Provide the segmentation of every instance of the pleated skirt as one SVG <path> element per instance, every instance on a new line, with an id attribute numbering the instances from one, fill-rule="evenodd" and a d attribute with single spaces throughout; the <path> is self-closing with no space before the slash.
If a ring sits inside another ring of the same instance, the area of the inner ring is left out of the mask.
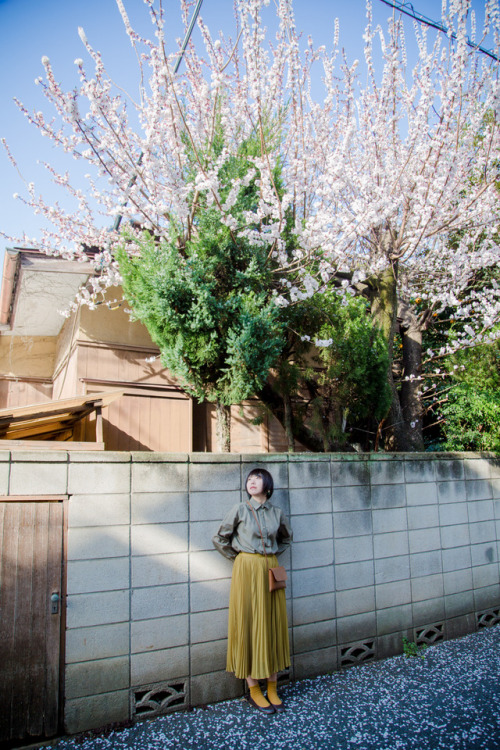
<path id="1" fill-rule="evenodd" d="M 264 555 L 240 552 L 236 557 L 233 567 L 229 607 L 227 661 L 226 670 L 243 679 L 249 676 L 256 679 L 264 679 L 275 673 L 287 668 L 290 664 L 290 658 L 285 589 L 269 592 L 268 573 L 268 566 Z M 278 563 L 274 555 L 268 555 L 269 567 L 275 567 Z"/>

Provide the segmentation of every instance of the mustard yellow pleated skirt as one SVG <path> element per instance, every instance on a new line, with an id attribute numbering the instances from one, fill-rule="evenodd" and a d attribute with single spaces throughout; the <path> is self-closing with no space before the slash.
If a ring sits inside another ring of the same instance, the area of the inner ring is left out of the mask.
<path id="1" fill-rule="evenodd" d="M 269 592 L 268 575 L 268 566 L 264 555 L 240 552 L 236 557 L 233 567 L 229 607 L 227 663 L 226 670 L 243 679 L 249 676 L 258 679 L 263 679 L 290 666 L 290 658 L 285 590 Z M 275 567 L 278 563 L 274 555 L 268 555 L 269 567 Z"/>

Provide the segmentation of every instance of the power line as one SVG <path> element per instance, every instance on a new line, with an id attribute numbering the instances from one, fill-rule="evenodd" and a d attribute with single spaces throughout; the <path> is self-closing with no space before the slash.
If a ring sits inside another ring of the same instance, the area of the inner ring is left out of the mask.
<path id="1" fill-rule="evenodd" d="M 403 0 L 380 0 L 385 4 L 394 9 L 396 9 L 420 23 L 436 29 L 448 35 L 449 29 L 441 23 L 428 18 L 414 9 L 412 4 Z M 487 55 L 498 62 L 500 62 L 500 58 L 490 50 L 476 44 L 467 37 L 466 42 L 468 46 Z M 457 40 L 457 35 L 451 31 L 451 37 Z"/>

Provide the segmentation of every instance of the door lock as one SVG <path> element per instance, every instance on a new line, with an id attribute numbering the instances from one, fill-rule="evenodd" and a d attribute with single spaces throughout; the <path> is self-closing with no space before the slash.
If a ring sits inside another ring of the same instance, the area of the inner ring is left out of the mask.
<path id="1" fill-rule="evenodd" d="M 59 606 L 60 596 L 58 591 L 52 593 L 50 598 L 51 600 L 51 614 L 58 614 L 59 610 Z"/>

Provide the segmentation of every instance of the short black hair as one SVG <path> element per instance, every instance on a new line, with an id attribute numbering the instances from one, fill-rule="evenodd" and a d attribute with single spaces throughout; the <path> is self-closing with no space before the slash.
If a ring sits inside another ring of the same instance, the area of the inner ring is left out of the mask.
<path id="1" fill-rule="evenodd" d="M 268 500 L 272 495 L 274 490 L 274 482 L 272 476 L 269 471 L 265 469 L 261 469 L 255 468 L 250 471 L 246 479 L 245 484 L 245 491 L 249 478 L 252 476 L 260 476 L 263 481 L 263 491 Z"/>

